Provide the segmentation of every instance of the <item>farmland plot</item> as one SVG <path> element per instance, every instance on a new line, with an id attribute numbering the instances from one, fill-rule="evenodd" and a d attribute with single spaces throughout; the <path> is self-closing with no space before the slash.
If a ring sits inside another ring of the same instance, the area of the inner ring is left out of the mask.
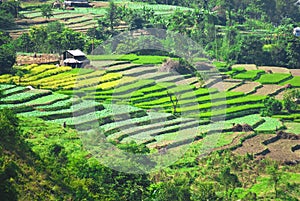
<path id="1" fill-rule="evenodd" d="M 226 79 L 221 82 L 216 83 L 210 87 L 215 88 L 219 89 L 219 91 L 227 91 L 231 89 L 235 88 L 242 84 L 241 81 L 235 80 Z"/>
<path id="2" fill-rule="evenodd" d="M 290 69 L 291 74 L 294 76 L 300 76 L 300 69 Z"/>
<path id="3" fill-rule="evenodd" d="M 267 132 L 271 133 L 272 131 L 276 131 L 283 127 L 283 126 L 282 122 L 278 119 L 273 118 L 269 117 L 264 117 L 265 122 L 257 127 L 258 128 L 255 128 L 256 131 L 261 132 Z"/>
<path id="4" fill-rule="evenodd" d="M 249 70 L 257 70 L 257 66 L 254 64 L 236 64 L 231 66 L 233 67 L 231 68 L 243 68 L 248 71 Z"/>
<path id="5" fill-rule="evenodd" d="M 286 68 L 282 67 L 278 67 L 264 66 L 260 66 L 257 68 L 266 72 L 279 73 L 279 74 L 284 73 L 282 74 L 286 73 L 284 74 L 290 74 L 290 70 Z"/>
<path id="6" fill-rule="evenodd" d="M 282 85 L 284 85 L 289 84 L 293 86 L 291 87 L 295 87 L 299 88 L 300 86 L 300 76 L 297 76 L 293 77 L 293 78 L 282 83 L 280 84 Z"/>
<path id="7" fill-rule="evenodd" d="M 231 90 L 231 91 L 238 92 L 244 92 L 246 94 L 251 93 L 255 91 L 255 88 L 257 88 L 261 86 L 261 84 L 257 82 L 246 82 L 240 86 L 237 87 Z"/>
<path id="8" fill-rule="evenodd" d="M 253 94 L 258 95 L 271 95 L 276 94 L 276 92 L 280 91 L 282 88 L 282 86 L 274 85 L 263 85 L 262 87 L 257 89 L 257 91 Z"/>
<path id="9" fill-rule="evenodd" d="M 260 75 L 266 73 L 262 70 L 247 70 L 249 71 L 239 73 L 233 76 L 233 78 L 238 79 L 249 80 L 253 80 L 258 79 Z"/>
<path id="10" fill-rule="evenodd" d="M 275 136 L 276 135 L 268 134 L 262 134 L 264 135 L 259 135 L 252 138 L 248 139 L 244 142 L 243 142 L 242 146 L 233 151 L 235 153 L 240 155 L 244 155 L 248 153 L 255 154 L 257 154 L 264 151 L 267 147 L 266 146 L 262 144 L 262 142 Z"/>
<path id="11" fill-rule="evenodd" d="M 260 79 L 256 80 L 256 81 L 261 83 L 262 84 L 278 84 L 282 82 L 286 81 L 292 78 L 291 74 L 279 73 L 276 73 L 272 74 L 265 74 L 261 75 Z"/>
<path id="12" fill-rule="evenodd" d="M 285 122 L 284 124 L 287 128 L 287 129 L 286 131 L 291 133 L 298 134 L 300 135 L 300 123 L 289 122 Z"/>

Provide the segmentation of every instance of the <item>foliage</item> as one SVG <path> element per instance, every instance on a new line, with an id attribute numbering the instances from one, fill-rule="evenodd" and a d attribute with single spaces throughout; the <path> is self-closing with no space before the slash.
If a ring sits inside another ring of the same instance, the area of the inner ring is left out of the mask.
<path id="1" fill-rule="evenodd" d="M 220 183 L 224 186 L 225 190 L 225 197 L 230 200 L 235 189 L 241 185 L 240 181 L 238 179 L 237 175 L 231 173 L 229 167 L 225 167 L 221 172 L 219 175 L 219 177 Z"/>
<path id="2" fill-rule="evenodd" d="M 0 74 L 11 72 L 10 71 L 15 62 L 16 58 L 16 54 L 15 49 L 11 41 L 11 39 L 8 35 L 3 32 L 0 31 Z"/>
<path id="3" fill-rule="evenodd" d="M 6 15 L 10 15 L 14 17 L 18 17 L 18 13 L 21 9 L 20 8 L 20 1 L 7 0 L 9 1 L 5 1 L 1 2 L 0 7 L 0 9 L 2 12 L 3 10 Z"/>
<path id="4" fill-rule="evenodd" d="M 189 185 L 188 183 L 189 181 L 187 177 L 183 175 L 179 176 L 181 177 L 176 177 L 173 179 L 167 180 L 163 182 L 157 183 L 158 184 L 152 186 L 154 197 L 155 199 L 163 201 L 167 201 L 171 200 L 178 201 L 190 201 L 190 196 Z"/>
<path id="5" fill-rule="evenodd" d="M 51 22 L 46 26 L 34 27 L 34 26 L 30 28 L 29 33 L 25 33 L 15 41 L 17 51 L 36 52 L 60 53 L 67 49 L 82 49 L 83 51 L 86 41 L 86 36 L 80 33 L 64 27 L 61 23 L 57 22 Z"/>
<path id="6" fill-rule="evenodd" d="M 11 28 L 15 26 L 14 18 L 13 17 L 10 13 L 6 13 L 5 11 L 0 9 L 0 29 L 6 29 Z"/>
<path id="7" fill-rule="evenodd" d="M 278 196 L 278 185 L 281 179 L 282 175 L 282 174 L 279 169 L 278 165 L 276 163 L 268 167 L 267 172 L 270 176 L 270 183 L 274 185 L 275 197 L 276 199 Z"/>
<path id="8" fill-rule="evenodd" d="M 298 104 L 297 104 L 300 98 L 300 91 L 296 89 L 290 89 L 292 90 L 287 90 L 284 94 L 284 100 L 283 98 L 284 104 L 284 108 L 290 112 L 293 112 L 297 110 L 298 106 Z"/>
<path id="9" fill-rule="evenodd" d="M 10 144 L 16 143 L 16 140 L 18 140 L 19 133 L 18 126 L 19 124 L 18 119 L 15 114 L 11 110 L 7 109 L 1 109 L 0 112 L 0 119 L 1 141 L 0 146 L 3 143 L 12 143 Z"/>
<path id="10" fill-rule="evenodd" d="M 53 16 L 52 9 L 52 5 L 50 4 L 44 4 L 44 6 L 43 4 L 41 8 L 42 16 L 48 19 Z"/>
<path id="11" fill-rule="evenodd" d="M 261 112 L 262 116 L 272 116 L 272 115 L 280 113 L 280 112 L 283 108 L 282 103 L 279 101 L 273 98 L 269 98 L 271 97 L 268 98 L 263 100 L 263 103 L 265 107 L 263 108 Z"/>
<path id="12" fill-rule="evenodd" d="M 217 201 L 219 198 L 216 194 L 216 190 L 215 183 L 211 182 L 206 182 L 196 181 L 196 183 L 195 181 L 191 187 L 192 191 L 191 196 L 191 200 L 196 201 L 202 201 L 213 200 Z"/>

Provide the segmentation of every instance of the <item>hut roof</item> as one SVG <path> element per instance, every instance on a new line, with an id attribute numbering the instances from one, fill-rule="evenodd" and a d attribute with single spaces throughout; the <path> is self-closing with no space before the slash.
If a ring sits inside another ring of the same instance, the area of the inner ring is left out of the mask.
<path id="1" fill-rule="evenodd" d="M 85 55 L 81 50 L 77 49 L 78 50 L 69 50 L 65 51 L 67 52 L 74 56 L 85 56 Z"/>

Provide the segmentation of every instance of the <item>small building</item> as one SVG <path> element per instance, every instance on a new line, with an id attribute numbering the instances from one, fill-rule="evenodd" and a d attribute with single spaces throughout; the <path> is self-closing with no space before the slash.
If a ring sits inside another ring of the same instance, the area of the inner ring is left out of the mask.
<path id="1" fill-rule="evenodd" d="M 74 68 L 82 68 L 87 65 L 91 63 L 90 62 L 87 58 L 86 56 L 81 50 L 77 49 L 78 50 L 68 50 L 64 52 L 62 56 L 63 58 L 63 65 L 68 66 L 70 66 Z"/>
<path id="2" fill-rule="evenodd" d="M 89 0 L 65 0 L 64 3 L 64 4 L 66 7 L 69 6 L 74 7 L 72 6 L 77 7 L 91 7 L 91 6 L 88 1 Z"/>
<path id="3" fill-rule="evenodd" d="M 296 37 L 300 37 L 300 27 L 296 27 L 295 29 L 294 27 L 293 33 Z"/>

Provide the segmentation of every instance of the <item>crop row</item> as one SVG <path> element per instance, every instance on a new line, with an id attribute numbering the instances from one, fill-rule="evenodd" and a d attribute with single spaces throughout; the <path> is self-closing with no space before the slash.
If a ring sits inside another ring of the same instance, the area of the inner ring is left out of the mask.
<path id="1" fill-rule="evenodd" d="M 266 72 L 263 70 L 251 70 L 243 72 L 237 74 L 233 76 L 233 78 L 238 79 L 253 80 L 258 79 L 260 75 L 264 74 Z"/>
<path id="2" fill-rule="evenodd" d="M 54 111 L 64 109 L 70 108 L 73 104 L 76 104 L 82 101 L 78 98 L 70 98 L 72 99 L 67 99 L 58 101 L 54 103 L 48 105 L 38 106 L 36 108 L 37 110 L 42 111 Z"/>
<path id="3" fill-rule="evenodd" d="M 264 74 L 260 77 L 261 78 L 256 81 L 259 82 L 262 84 L 277 84 L 284 81 L 292 78 L 292 75 L 291 74 L 275 73 L 273 74 Z"/>
<path id="4" fill-rule="evenodd" d="M 20 86 L 15 86 L 14 88 L 10 88 L 3 91 L 2 90 L 2 95 L 5 96 L 6 96 L 18 93 L 24 92 L 29 89 L 24 88 L 26 87 Z"/>
<path id="5" fill-rule="evenodd" d="M 283 126 L 282 122 L 278 119 L 273 118 L 269 117 L 264 117 L 265 122 L 256 128 L 255 129 L 256 131 L 261 132 L 268 132 L 270 133 L 278 130 L 282 128 Z"/>
<path id="6" fill-rule="evenodd" d="M 39 65 L 37 66 L 33 66 L 32 68 L 32 66 L 29 68 L 30 74 L 29 72 L 29 74 L 25 74 L 24 77 L 26 79 L 28 79 L 30 77 L 35 76 L 39 74 L 44 73 L 44 72 L 52 69 L 56 69 L 57 67 L 54 65 Z M 24 67 L 24 71 L 25 70 L 27 70 L 28 68 Z M 23 68 L 19 68 L 22 69 L 23 69 Z"/>
<path id="7" fill-rule="evenodd" d="M 5 90 L 11 89 L 17 86 L 10 84 L 0 84 L 0 91 L 3 92 Z"/>
<path id="8" fill-rule="evenodd" d="M 26 77 L 22 79 L 22 82 L 30 82 L 38 80 L 45 77 L 50 77 L 50 76 L 58 74 L 64 72 L 72 70 L 72 68 L 71 67 L 61 66 L 63 67 L 58 67 L 44 71 L 41 73 L 31 76 Z"/>
<path id="9" fill-rule="evenodd" d="M 70 117 L 75 116 L 80 116 L 84 114 L 90 113 L 94 111 L 101 110 L 103 109 L 103 107 L 100 103 L 89 101 L 84 101 L 77 104 L 73 104 L 70 108 L 53 111 L 41 111 L 37 110 L 29 112 L 23 113 L 21 114 L 24 116 L 31 116 L 43 118 L 49 120 L 57 119 L 62 118 Z"/>
<path id="10" fill-rule="evenodd" d="M 1 102 L 5 104 L 10 104 L 21 103 L 29 101 L 37 98 L 51 94 L 53 92 L 46 90 L 31 90 L 26 92 L 10 95 L 11 96 L 7 96 L 1 99 Z"/>

